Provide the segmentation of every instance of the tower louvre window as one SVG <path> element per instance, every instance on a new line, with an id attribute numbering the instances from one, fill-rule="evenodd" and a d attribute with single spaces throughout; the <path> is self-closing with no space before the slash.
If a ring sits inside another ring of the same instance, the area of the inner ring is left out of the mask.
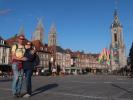
<path id="1" fill-rule="evenodd" d="M 116 43 L 117 40 L 117 34 L 114 34 L 114 39 Z"/>

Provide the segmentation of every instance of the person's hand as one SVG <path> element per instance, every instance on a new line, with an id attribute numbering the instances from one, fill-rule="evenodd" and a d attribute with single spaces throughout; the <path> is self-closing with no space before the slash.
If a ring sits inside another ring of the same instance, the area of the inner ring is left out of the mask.
<path id="1" fill-rule="evenodd" d="M 20 60 L 25 61 L 28 59 L 25 57 L 24 57 Z"/>
<path id="2" fill-rule="evenodd" d="M 35 50 L 32 50 L 30 51 L 32 55 L 33 54 L 35 53 Z"/>

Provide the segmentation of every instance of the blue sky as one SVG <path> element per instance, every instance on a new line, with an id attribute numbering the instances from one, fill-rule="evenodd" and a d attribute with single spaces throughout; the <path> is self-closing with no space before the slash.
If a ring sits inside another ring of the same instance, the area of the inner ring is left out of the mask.
<path id="1" fill-rule="evenodd" d="M 113 14 L 115 7 L 115 0 L 0 0 L 0 36 L 1 36 L 5 39 L 6 39 L 17 34 L 21 26 L 24 26 L 25 34 L 26 32 L 26 38 L 31 39 L 31 35 L 35 30 L 37 23 L 37 18 L 43 18 L 43 23 L 45 31 L 45 43 L 47 43 L 48 39 L 48 33 L 53 22 L 54 24 L 55 22 L 57 33 L 57 39 L 58 37 L 57 43 L 64 48 L 70 48 L 73 50 L 83 50 L 88 53 L 97 53 L 101 52 L 103 48 L 108 47 L 111 41 L 111 37 L 110 26 L 113 20 Z M 119 0 L 118 7 L 119 19 L 123 27 L 124 40 L 126 47 L 126 51 L 127 55 L 128 55 L 131 44 L 133 41 L 133 20 L 132 22 L 133 14 L 133 8 L 132 3 L 133 5 L 133 0 Z"/>

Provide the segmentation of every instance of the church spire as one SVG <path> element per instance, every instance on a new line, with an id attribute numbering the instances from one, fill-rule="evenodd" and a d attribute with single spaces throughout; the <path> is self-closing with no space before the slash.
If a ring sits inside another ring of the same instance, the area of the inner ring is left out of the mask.
<path id="1" fill-rule="evenodd" d="M 21 25 L 18 35 L 22 35 L 25 36 L 24 28 L 23 25 Z"/>
<path id="2" fill-rule="evenodd" d="M 122 26 L 119 20 L 118 11 L 118 0 L 115 0 L 115 4 L 114 17 L 113 24 L 112 22 L 111 28 L 118 27 L 122 27 Z"/>
<path id="3" fill-rule="evenodd" d="M 38 21 L 37 28 L 35 29 L 39 29 L 43 28 L 42 19 L 42 18 L 39 19 L 38 17 Z"/>
<path id="4" fill-rule="evenodd" d="M 114 16 L 114 20 L 117 24 L 119 20 L 118 17 L 118 0 L 115 0 L 115 5 Z"/>
<path id="5" fill-rule="evenodd" d="M 115 9 L 114 12 L 114 18 L 118 17 L 118 9 Z"/>
<path id="6" fill-rule="evenodd" d="M 56 30 L 55 23 L 53 23 L 51 27 L 50 33 L 56 34 Z"/>

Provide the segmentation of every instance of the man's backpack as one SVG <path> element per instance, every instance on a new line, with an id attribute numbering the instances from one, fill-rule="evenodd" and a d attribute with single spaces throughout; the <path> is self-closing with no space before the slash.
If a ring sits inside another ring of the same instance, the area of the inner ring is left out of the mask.
<path id="1" fill-rule="evenodd" d="M 24 55 L 25 52 L 25 47 L 23 45 L 22 48 L 20 48 L 18 47 L 18 44 L 14 44 L 12 47 L 12 48 L 14 48 L 14 51 L 16 56 L 17 55 L 17 53 L 19 51 L 19 52 L 22 52 L 22 57 Z M 19 50 L 17 51 L 17 50 Z M 13 59 L 12 60 L 13 60 Z"/>
<path id="2" fill-rule="evenodd" d="M 23 53 L 25 50 L 25 46 L 22 48 L 18 48 L 18 44 L 14 44 L 16 47 L 15 51 L 16 53 L 17 49 L 21 49 Z"/>
<path id="3" fill-rule="evenodd" d="M 40 60 L 39 56 L 35 53 L 34 63 L 33 64 L 34 66 L 38 66 L 40 64 Z"/>

